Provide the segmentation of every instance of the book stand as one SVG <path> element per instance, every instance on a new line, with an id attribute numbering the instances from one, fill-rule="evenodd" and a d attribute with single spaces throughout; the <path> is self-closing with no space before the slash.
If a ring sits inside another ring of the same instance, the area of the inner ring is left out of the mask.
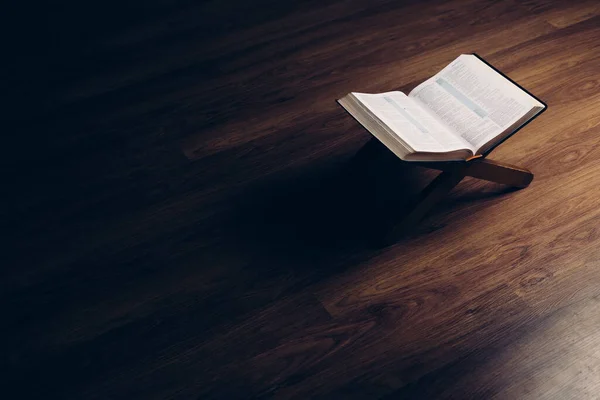
<path id="1" fill-rule="evenodd" d="M 395 239 L 407 232 L 408 228 L 414 227 L 430 210 L 466 176 L 511 186 L 519 189 L 527 187 L 533 179 L 533 174 L 527 169 L 512 165 L 491 160 L 484 156 L 466 161 L 436 162 L 414 162 L 415 165 L 442 171 L 429 185 L 424 188 L 407 214 L 402 216 L 392 216 L 393 220 L 381 237 L 383 246 L 389 244 Z M 369 161 L 389 150 L 374 137 L 364 145 L 355 156 L 355 160 Z"/>

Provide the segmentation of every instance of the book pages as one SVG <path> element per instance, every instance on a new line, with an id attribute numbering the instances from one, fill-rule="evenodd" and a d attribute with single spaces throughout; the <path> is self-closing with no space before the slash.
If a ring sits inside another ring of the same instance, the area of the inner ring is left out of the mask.
<path id="1" fill-rule="evenodd" d="M 398 133 L 415 151 L 437 152 L 444 152 L 471 148 L 470 144 L 453 134 L 420 105 L 400 92 L 388 92 L 379 94 L 352 93 L 358 100 L 393 131 Z"/>
<path id="2" fill-rule="evenodd" d="M 454 133 L 467 141 L 477 149 L 505 131 L 520 118 L 531 110 L 532 105 L 530 96 L 508 81 L 473 55 L 462 55 L 433 77 L 416 87 L 409 95 L 432 111 L 440 121 L 449 127 Z"/>

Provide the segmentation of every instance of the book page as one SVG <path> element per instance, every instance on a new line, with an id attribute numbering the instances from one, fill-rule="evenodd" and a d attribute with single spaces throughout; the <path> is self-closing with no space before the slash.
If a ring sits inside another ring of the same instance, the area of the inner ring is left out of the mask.
<path id="1" fill-rule="evenodd" d="M 386 92 L 388 93 L 375 94 L 353 93 L 354 96 L 378 118 L 405 141 L 412 148 L 416 151 L 431 152 L 444 152 L 472 148 L 469 144 L 451 132 L 420 105 L 401 92 Z"/>
<path id="2" fill-rule="evenodd" d="M 455 133 L 477 148 L 504 132 L 521 117 L 529 112 L 533 108 L 532 98 L 473 55 L 461 55 L 439 73 L 414 89 L 409 95 L 432 111 L 435 115 Z"/>

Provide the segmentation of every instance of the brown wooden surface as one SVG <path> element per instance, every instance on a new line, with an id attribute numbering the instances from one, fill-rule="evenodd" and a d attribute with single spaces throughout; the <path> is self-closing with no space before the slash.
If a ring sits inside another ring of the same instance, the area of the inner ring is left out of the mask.
<path id="1" fill-rule="evenodd" d="M 600 286 L 600 19 L 597 1 L 445 1 L 331 0 L 285 1 L 126 1 L 17 4 L 6 10 L 3 97 L 3 258 L 0 281 L 2 323 L 1 387 L 5 398 L 114 399 L 299 398 L 398 398 L 595 399 L 600 391 L 598 317 Z M 494 159 L 531 169 L 537 177 L 526 190 L 506 193 L 498 186 L 467 177 L 406 239 L 378 252 L 365 245 L 372 225 L 381 222 L 364 216 L 400 208 L 436 175 L 413 166 L 350 171 L 347 162 L 369 137 L 334 101 L 350 91 L 408 90 L 465 52 L 476 52 L 549 104 L 549 111 L 494 151 Z"/>

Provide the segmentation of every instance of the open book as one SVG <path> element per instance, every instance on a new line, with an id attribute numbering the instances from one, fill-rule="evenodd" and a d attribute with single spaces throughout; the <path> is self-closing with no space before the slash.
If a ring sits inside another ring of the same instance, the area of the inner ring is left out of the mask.
<path id="1" fill-rule="evenodd" d="M 545 109 L 546 105 L 490 66 L 475 54 L 461 55 L 441 71 L 412 90 L 408 96 L 401 92 L 391 92 L 376 94 L 350 93 L 338 101 L 358 122 L 401 159 L 408 161 L 437 161 L 466 160 L 486 154 Z"/>

